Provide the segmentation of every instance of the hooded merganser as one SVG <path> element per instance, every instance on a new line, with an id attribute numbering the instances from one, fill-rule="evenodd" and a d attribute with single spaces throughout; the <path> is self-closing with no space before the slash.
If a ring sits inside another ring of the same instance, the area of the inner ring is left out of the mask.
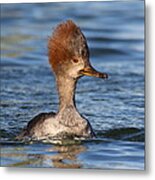
<path id="1" fill-rule="evenodd" d="M 42 113 L 33 118 L 28 124 L 27 126 L 18 137 L 18 139 L 23 139 L 28 137 L 34 139 L 38 139 L 55 138 L 62 139 L 70 137 L 88 138 L 94 136 L 94 133 L 90 124 L 89 121 L 79 114 L 75 104 L 75 90 L 77 81 L 80 77 L 84 75 L 88 76 L 92 76 L 105 79 L 109 77 L 107 74 L 96 71 L 91 65 L 89 61 L 89 51 L 85 36 L 73 21 L 69 20 L 65 22 L 58 25 L 49 39 L 48 44 L 48 50 L 49 62 L 53 70 L 55 76 L 59 98 L 59 109 L 57 113 Z"/>

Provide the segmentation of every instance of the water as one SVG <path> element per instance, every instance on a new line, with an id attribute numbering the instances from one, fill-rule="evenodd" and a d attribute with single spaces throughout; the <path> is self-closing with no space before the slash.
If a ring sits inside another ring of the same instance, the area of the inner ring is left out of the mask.
<path id="1" fill-rule="evenodd" d="M 1 47 L 2 51 L 1 56 L 1 69 L 0 73 L 1 81 L 1 111 L 0 115 L 1 123 L 1 166 L 30 167 L 49 167 L 82 168 L 117 169 L 144 169 L 144 6 L 143 1 L 134 1 L 102 2 L 68 3 L 18 4 L 5 4 L 1 5 Z M 85 140 L 79 142 L 62 145 L 56 145 L 48 143 L 39 143 L 27 144 L 15 141 L 14 138 L 33 116 L 41 112 L 57 111 L 58 101 L 54 78 L 48 63 L 47 50 L 47 44 L 48 36 L 50 36 L 54 26 L 65 19 L 73 19 L 81 28 L 87 38 L 90 49 L 91 63 L 98 70 L 109 73 L 109 79 L 105 81 L 99 79 L 88 77 L 81 78 L 78 83 L 76 94 L 77 107 L 81 114 L 89 120 L 97 136 L 95 139 Z"/>

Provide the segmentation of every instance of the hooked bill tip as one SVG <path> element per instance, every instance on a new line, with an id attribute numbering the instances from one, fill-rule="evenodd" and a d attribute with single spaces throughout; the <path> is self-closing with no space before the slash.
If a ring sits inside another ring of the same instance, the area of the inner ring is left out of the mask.
<path id="1" fill-rule="evenodd" d="M 99 77 L 104 79 L 108 79 L 108 74 L 106 73 L 101 73 L 100 72 Z"/>

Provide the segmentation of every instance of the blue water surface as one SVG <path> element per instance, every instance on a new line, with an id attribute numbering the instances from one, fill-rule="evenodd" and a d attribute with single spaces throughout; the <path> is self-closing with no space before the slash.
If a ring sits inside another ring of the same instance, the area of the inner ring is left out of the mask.
<path id="1" fill-rule="evenodd" d="M 139 0 L 133 1 L 120 1 L 90 2 L 58 3 L 1 4 L 1 69 L 0 73 L 1 81 L 1 109 L 0 113 L 1 125 L 1 166 L 30 167 L 52 167 L 75 168 L 123 169 L 133 169 L 144 170 L 144 63 L 144 2 Z M 93 66 L 100 71 L 109 73 L 109 79 L 105 81 L 99 79 L 88 77 L 81 78 L 78 83 L 76 93 L 76 102 L 79 112 L 89 120 L 97 136 L 95 139 L 85 140 L 79 142 L 62 145 L 57 145 L 41 142 L 30 144 L 14 141 L 14 138 L 18 133 L 28 122 L 32 118 L 36 115 L 41 112 L 57 111 L 58 105 L 58 98 L 55 86 L 55 80 L 48 63 L 47 50 L 47 44 L 48 38 L 57 24 L 70 18 L 77 23 L 81 28 L 87 39 L 90 50 L 90 60 Z"/>

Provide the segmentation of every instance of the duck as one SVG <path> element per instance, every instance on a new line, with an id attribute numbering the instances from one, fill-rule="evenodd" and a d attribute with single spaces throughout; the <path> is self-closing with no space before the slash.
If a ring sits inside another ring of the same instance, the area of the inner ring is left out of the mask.
<path id="1" fill-rule="evenodd" d="M 89 50 L 86 38 L 79 27 L 71 20 L 68 20 L 57 25 L 52 34 L 49 38 L 48 43 L 48 53 L 49 63 L 54 74 L 58 93 L 59 99 L 59 105 L 57 113 L 51 112 L 47 112 L 36 115 L 33 119 L 29 121 L 27 125 L 17 137 L 18 140 L 23 140 L 28 138 L 36 140 L 48 139 L 51 138 L 55 139 L 78 138 L 91 138 L 96 136 L 91 125 L 89 121 L 83 116 L 79 112 L 76 106 L 75 99 L 75 93 L 77 81 L 83 76 L 91 76 L 104 79 L 108 79 L 108 74 L 95 70 L 90 63 L 89 56 Z"/>

